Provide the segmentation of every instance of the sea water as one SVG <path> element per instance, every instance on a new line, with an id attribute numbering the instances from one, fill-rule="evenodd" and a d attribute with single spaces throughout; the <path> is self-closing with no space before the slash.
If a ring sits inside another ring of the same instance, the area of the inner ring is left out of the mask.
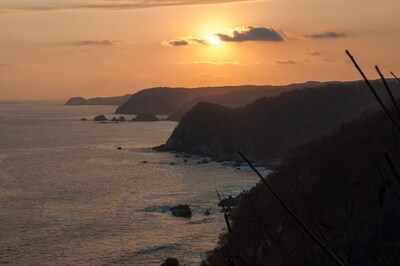
<path id="1" fill-rule="evenodd" d="M 219 211 L 216 189 L 224 196 L 235 195 L 257 183 L 257 177 L 248 169 L 239 170 L 230 166 L 217 163 L 197 164 L 203 158 L 191 157 L 187 162 L 171 153 L 156 153 L 150 148 L 165 143 L 178 123 L 172 122 L 140 122 L 100 123 L 92 121 L 94 116 L 103 114 L 112 119 L 116 106 L 67 106 L 58 101 L 30 102 L 2 101 L 0 105 L 0 264 L 21 265 L 158 265 L 168 257 L 177 257 L 183 265 L 199 265 L 201 254 L 215 247 L 220 233 L 226 231 L 223 216 Z M 178 204 L 189 204 L 194 213 L 190 219 L 173 217 L 168 208 Z M 209 216 L 203 215 L 206 209 L 212 210 Z M 90 121 L 80 121 L 84 117 Z M 124 116 L 129 119 L 133 116 Z"/>

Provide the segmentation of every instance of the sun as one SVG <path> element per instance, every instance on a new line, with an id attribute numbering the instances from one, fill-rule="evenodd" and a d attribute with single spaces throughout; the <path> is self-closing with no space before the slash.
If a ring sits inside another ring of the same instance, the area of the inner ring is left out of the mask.
<path id="1" fill-rule="evenodd" d="M 205 40 L 206 40 L 208 44 L 214 46 L 220 44 L 221 40 L 220 39 L 217 35 L 213 34 L 209 35 L 207 35 L 205 36 Z"/>

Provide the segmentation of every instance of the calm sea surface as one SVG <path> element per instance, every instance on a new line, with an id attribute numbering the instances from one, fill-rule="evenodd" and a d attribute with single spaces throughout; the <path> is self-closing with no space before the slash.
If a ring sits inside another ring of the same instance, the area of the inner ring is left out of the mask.
<path id="1" fill-rule="evenodd" d="M 148 148 L 165 143 L 177 124 L 173 122 L 161 122 L 151 123 L 129 122 L 114 124 L 102 124 L 91 121 L 83 122 L 78 121 L 83 117 L 92 119 L 95 115 L 104 114 L 111 119 L 115 106 L 66 106 L 59 102 L 0 102 L 0 264 L 21 265 L 158 265 L 169 256 L 177 257 L 184 265 L 197 265 L 200 261 L 200 254 L 212 249 L 224 227 L 223 216 L 218 211 L 215 189 L 220 190 L 223 196 L 234 195 L 256 183 L 258 179 L 247 169 L 241 170 L 215 163 L 198 165 L 199 158 L 191 158 L 188 163 L 170 153 L 154 153 Z M 189 204 L 194 212 L 191 219 L 172 217 L 167 207 L 176 204 Z M 203 216 L 205 209 L 211 209 L 211 216 Z"/>

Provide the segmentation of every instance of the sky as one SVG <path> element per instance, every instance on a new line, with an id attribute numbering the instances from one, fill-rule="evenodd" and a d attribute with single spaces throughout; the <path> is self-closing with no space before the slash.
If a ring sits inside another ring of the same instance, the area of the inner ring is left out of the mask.
<path id="1" fill-rule="evenodd" d="M 355 80 L 360 78 L 344 52 L 348 48 L 371 79 L 378 77 L 373 67 L 378 64 L 386 76 L 392 71 L 400 76 L 400 62 L 397 50 L 400 39 L 400 0 L 270 0 L 262 1 L 228 0 L 0 0 L 0 99 L 65 99 L 75 96 L 91 97 L 123 95 L 151 87 L 191 87 L 252 84 L 259 85 L 279 85 L 309 81 Z"/>

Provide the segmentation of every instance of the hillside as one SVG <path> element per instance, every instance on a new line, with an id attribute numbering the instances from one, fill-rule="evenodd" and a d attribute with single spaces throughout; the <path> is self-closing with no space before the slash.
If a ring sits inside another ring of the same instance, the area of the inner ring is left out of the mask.
<path id="1" fill-rule="evenodd" d="M 280 95 L 281 93 L 296 89 L 306 88 L 310 88 L 319 86 L 323 83 L 317 82 L 305 82 L 307 83 L 294 84 L 282 86 L 258 87 L 247 87 L 243 90 L 229 92 L 223 94 L 209 95 L 198 97 L 181 105 L 179 109 L 170 115 L 169 120 L 174 121 L 180 121 L 184 114 L 197 104 L 201 102 L 215 103 L 224 106 L 233 108 L 238 107 L 244 106 L 254 101 L 259 98 L 264 97 L 271 97 Z"/>
<path id="2" fill-rule="evenodd" d="M 128 94 L 123 96 L 107 97 L 99 97 L 87 99 L 80 97 L 74 97 L 69 99 L 66 103 L 66 105 L 116 105 L 118 106 L 124 104 L 131 96 L 132 95 Z"/>
<path id="3" fill-rule="evenodd" d="M 284 155 L 287 151 L 296 146 L 321 136 L 328 134 L 344 122 L 355 118 L 368 109 L 377 109 L 378 105 L 363 82 L 333 83 L 314 88 L 288 91 L 276 97 L 261 98 L 244 107 L 233 109 L 216 104 L 201 102 L 184 115 L 178 126 L 161 150 L 188 152 L 212 157 L 217 160 L 236 159 L 236 151 L 240 150 L 249 155 L 252 160 L 273 163 Z M 395 91 L 397 91 L 396 96 L 400 96 L 399 84 L 389 81 Z M 384 92 L 380 82 L 374 82 L 380 94 Z M 389 100 L 385 92 L 383 98 Z"/>
<path id="4" fill-rule="evenodd" d="M 281 165 L 266 179 L 273 188 L 322 242 L 338 257 L 350 265 L 400 265 L 399 247 L 400 231 L 398 224 L 400 220 L 400 177 L 396 172 L 400 172 L 400 144 L 399 131 L 393 125 L 383 111 L 377 111 L 339 127 L 331 136 L 320 138 L 297 148 L 285 156 Z M 332 260 L 287 213 L 265 185 L 260 183 L 241 199 L 239 209 L 229 216 L 232 224 L 232 234 L 226 233 L 222 235 L 218 246 L 209 256 L 207 265 L 335 265 Z M 390 160 L 384 158 L 386 151 Z"/>
<path id="5" fill-rule="evenodd" d="M 308 83 L 285 85 L 287 86 L 255 86 L 251 85 L 237 86 L 214 87 L 192 88 L 194 89 L 184 88 L 153 88 L 142 90 L 135 94 L 124 104 L 117 109 L 115 113 L 126 114 L 136 114 L 140 113 L 159 114 L 164 114 L 171 115 L 171 120 L 180 120 L 183 114 L 199 102 L 204 101 L 219 103 L 223 105 L 235 107 L 242 106 L 262 96 L 276 96 L 283 92 L 294 89 L 314 86 L 321 83 L 315 82 L 306 82 Z"/>

